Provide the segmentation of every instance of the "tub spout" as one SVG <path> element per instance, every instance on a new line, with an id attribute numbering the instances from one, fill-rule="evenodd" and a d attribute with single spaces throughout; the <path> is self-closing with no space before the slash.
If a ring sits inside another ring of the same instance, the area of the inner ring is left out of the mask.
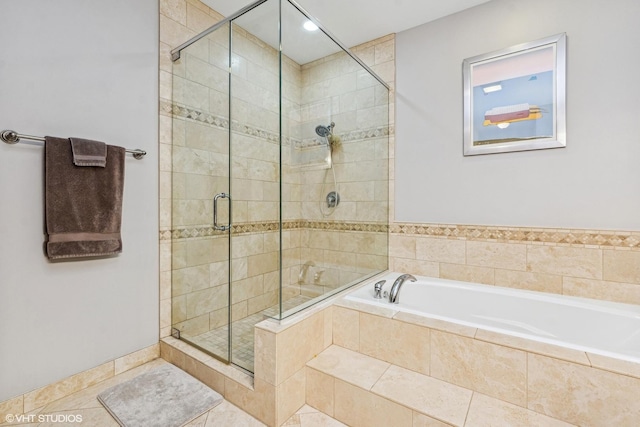
<path id="1" fill-rule="evenodd" d="M 315 265 L 316 264 L 312 261 L 307 261 L 301 268 L 299 273 L 298 280 L 298 284 L 303 285 L 301 284 L 305 284 L 306 277 L 309 267 L 314 267 Z"/>
<path id="2" fill-rule="evenodd" d="M 399 303 L 399 296 L 400 290 L 404 282 L 407 280 L 414 282 L 417 280 L 413 275 L 409 274 L 403 274 L 397 278 L 393 284 L 389 294 L 389 302 L 395 304 Z"/>

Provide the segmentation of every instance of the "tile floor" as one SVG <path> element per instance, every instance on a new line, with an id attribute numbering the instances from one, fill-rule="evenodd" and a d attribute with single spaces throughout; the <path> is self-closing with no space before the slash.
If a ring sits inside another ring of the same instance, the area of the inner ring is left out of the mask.
<path id="1" fill-rule="evenodd" d="M 168 362 L 161 359 L 157 359 L 145 364 L 46 405 L 28 414 L 34 422 L 25 422 L 7 423 L 2 420 L 1 426 L 40 427 L 118 427 L 117 423 L 98 401 L 95 396 L 110 387 L 128 380 Z M 225 400 L 221 404 L 185 425 L 187 427 L 260 427 L 265 425 L 237 407 Z M 339 427 L 345 425 L 310 407 L 305 405 L 283 425 L 289 427 Z M 73 416 L 82 415 L 82 423 L 67 423 L 59 421 L 65 415 L 68 420 Z M 40 416 L 49 418 L 51 422 L 37 422 Z"/>

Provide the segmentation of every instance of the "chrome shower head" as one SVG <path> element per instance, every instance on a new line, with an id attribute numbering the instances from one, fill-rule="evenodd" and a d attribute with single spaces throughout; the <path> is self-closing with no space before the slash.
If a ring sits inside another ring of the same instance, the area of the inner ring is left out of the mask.
<path id="1" fill-rule="evenodd" d="M 327 126 L 321 125 L 316 126 L 315 131 L 318 136 L 327 138 L 332 135 L 332 130 L 336 123 L 332 122 L 331 121 L 331 124 Z"/>
<path id="2" fill-rule="evenodd" d="M 316 134 L 321 137 L 328 137 L 331 133 L 330 129 L 327 127 L 323 125 L 317 125 L 315 129 Z"/>

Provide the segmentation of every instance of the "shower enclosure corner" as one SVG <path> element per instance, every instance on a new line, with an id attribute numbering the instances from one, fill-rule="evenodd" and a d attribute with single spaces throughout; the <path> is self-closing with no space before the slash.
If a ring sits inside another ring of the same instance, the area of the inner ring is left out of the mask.
<path id="1" fill-rule="evenodd" d="M 388 86 L 296 3 L 290 0 L 260 0 L 232 15 L 173 50 L 172 139 L 172 324 L 174 335 L 224 361 L 253 372 L 253 326 L 266 318 L 283 319 L 387 268 L 389 127 Z"/>

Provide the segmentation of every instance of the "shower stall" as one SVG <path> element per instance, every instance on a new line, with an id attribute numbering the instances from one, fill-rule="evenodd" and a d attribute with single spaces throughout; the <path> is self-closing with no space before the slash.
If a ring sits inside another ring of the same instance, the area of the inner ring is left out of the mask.
<path id="1" fill-rule="evenodd" d="M 388 268 L 389 142 L 389 89 L 383 80 L 292 0 L 261 0 L 241 10 L 173 50 L 172 123 L 172 334 L 228 363 L 253 371 L 253 325 L 267 318 L 281 320 Z"/>

